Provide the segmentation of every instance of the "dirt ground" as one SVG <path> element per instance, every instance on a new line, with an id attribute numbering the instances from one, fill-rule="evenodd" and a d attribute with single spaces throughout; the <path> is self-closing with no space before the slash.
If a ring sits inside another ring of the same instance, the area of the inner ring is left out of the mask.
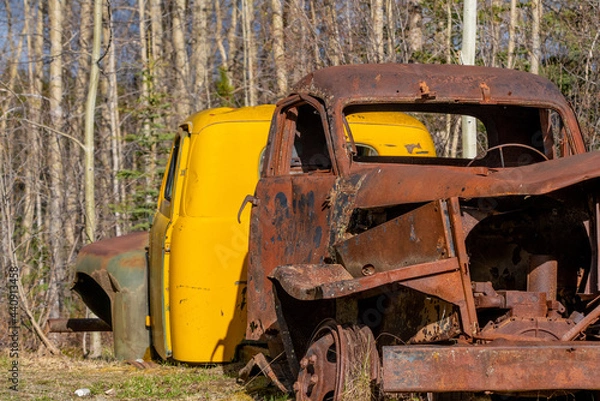
<path id="1" fill-rule="evenodd" d="M 255 378 L 246 386 L 236 383 L 237 372 L 241 366 L 233 364 L 221 366 L 197 367 L 168 364 L 160 364 L 148 369 L 141 369 L 126 363 L 106 358 L 102 360 L 87 360 L 80 357 L 27 355 L 19 354 L 19 358 L 12 358 L 7 352 L 0 355 L 0 369 L 4 375 L 0 392 L 0 400 L 90 400 L 105 401 L 128 400 L 223 400 L 246 401 L 288 401 L 287 396 L 274 390 L 262 377 Z M 74 393 L 80 389 L 89 389 L 89 395 L 81 397 Z M 11 390 L 9 386 L 14 386 L 11 378 L 18 378 L 18 391 Z M 16 359 L 18 370 L 16 376 L 13 367 Z"/>

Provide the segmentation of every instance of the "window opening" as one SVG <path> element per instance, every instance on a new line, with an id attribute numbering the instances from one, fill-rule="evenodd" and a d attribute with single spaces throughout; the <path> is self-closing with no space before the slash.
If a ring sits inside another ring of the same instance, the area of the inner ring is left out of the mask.
<path id="1" fill-rule="evenodd" d="M 291 151 L 290 166 L 290 172 L 293 174 L 313 172 L 317 171 L 324 172 L 331 172 L 332 165 L 324 129 L 321 116 L 315 108 L 308 104 L 303 104 L 288 111 L 287 115 L 290 131 L 293 136 L 293 142 Z"/>
<path id="2" fill-rule="evenodd" d="M 173 193 L 175 177 L 178 162 L 180 146 L 181 139 L 179 135 L 177 135 L 174 144 L 168 170 L 167 180 L 165 186 L 164 194 L 164 198 L 171 201 Z"/>

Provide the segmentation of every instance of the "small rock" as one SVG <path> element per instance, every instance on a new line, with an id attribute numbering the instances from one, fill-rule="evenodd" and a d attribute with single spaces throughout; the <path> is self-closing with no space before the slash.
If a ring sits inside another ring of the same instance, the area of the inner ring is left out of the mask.
<path id="1" fill-rule="evenodd" d="M 80 388 L 82 389 L 78 389 L 74 392 L 76 396 L 83 397 L 91 395 L 91 393 L 90 389 L 86 388 Z"/>

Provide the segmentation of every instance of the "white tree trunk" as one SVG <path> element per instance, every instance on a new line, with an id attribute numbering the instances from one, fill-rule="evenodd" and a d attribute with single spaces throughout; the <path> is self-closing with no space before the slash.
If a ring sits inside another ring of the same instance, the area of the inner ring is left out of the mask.
<path id="1" fill-rule="evenodd" d="M 174 73 L 176 74 L 175 85 L 175 107 L 178 120 L 183 120 L 191 111 L 187 90 L 190 80 L 190 72 L 185 40 L 186 36 L 185 31 L 185 10 L 186 0 L 173 0 L 173 13 L 172 17 L 173 25 L 172 41 L 173 43 Z"/>
<path id="2" fill-rule="evenodd" d="M 62 312 L 63 288 L 67 284 L 66 265 L 66 255 L 64 249 L 64 238 L 62 213 L 64 213 L 64 204 L 63 200 L 65 196 L 63 163 L 59 139 L 54 132 L 46 132 L 47 160 L 50 189 L 48 204 L 48 228 L 50 248 L 52 260 L 50 268 L 51 273 L 48 291 L 49 303 L 49 315 L 53 318 L 58 318 Z M 53 128 L 60 131 L 64 124 L 64 119 L 62 106 L 63 96 L 63 47 L 62 40 L 65 8 L 63 0 L 48 0 L 49 23 L 50 59 L 48 83 L 48 102 L 50 110 L 50 119 Z"/>
<path id="3" fill-rule="evenodd" d="M 257 103 L 258 94 L 255 79 L 256 69 L 257 51 L 256 42 L 254 37 L 254 33 L 252 27 L 252 23 L 254 15 L 254 9 L 252 0 L 242 0 L 242 18 L 244 57 L 244 74 L 245 78 L 244 82 L 245 92 L 245 106 L 255 106 Z"/>
<path id="4" fill-rule="evenodd" d="M 511 0 L 510 7 L 509 35 L 508 42 L 508 49 L 507 68 L 513 69 L 515 65 L 515 48 L 516 38 L 517 16 L 518 18 L 517 9 L 517 0 Z"/>
<path id="5" fill-rule="evenodd" d="M 276 74 L 277 92 L 277 96 L 281 97 L 285 95 L 287 91 L 287 75 L 286 60 L 284 50 L 283 10 L 281 0 L 271 0 L 272 16 L 273 55 Z"/>
<path id="6" fill-rule="evenodd" d="M 149 50 L 150 56 L 148 62 L 149 73 L 153 78 L 157 90 L 162 90 L 163 86 L 166 84 L 162 66 L 165 64 L 163 54 L 163 35 L 162 20 L 163 18 L 161 4 L 161 0 L 150 0 L 150 52 Z"/>
<path id="7" fill-rule="evenodd" d="M 409 3 L 408 37 L 408 40 L 411 53 L 418 52 L 422 51 L 423 47 L 423 37 L 422 20 L 423 18 L 422 13 L 421 0 L 410 0 Z"/>
<path id="8" fill-rule="evenodd" d="M 530 62 L 530 72 L 535 74 L 539 74 L 539 70 L 541 57 L 541 50 L 540 27 L 541 19 L 543 11 L 542 10 L 542 0 L 533 0 L 532 3 L 532 48 Z"/>
<path id="9" fill-rule="evenodd" d="M 33 237 L 36 212 L 36 201 L 39 197 L 39 181 L 37 178 L 40 168 L 40 161 L 39 130 L 37 126 L 32 126 L 27 129 L 28 145 L 27 163 L 28 167 L 25 172 L 25 185 L 23 221 L 22 222 L 24 235 L 23 242 L 25 246 L 24 254 L 28 254 L 30 241 Z M 41 87 L 39 92 L 36 86 L 36 77 L 35 69 L 41 68 L 40 63 L 33 61 L 39 59 L 36 55 L 32 40 L 36 36 L 28 17 L 24 18 L 24 28 L 26 43 L 26 51 L 28 56 L 31 61 L 27 64 L 27 78 L 28 82 L 30 118 L 37 122 L 41 113 Z M 41 10 L 32 11 L 29 4 L 29 0 L 23 0 L 23 9 L 26 16 L 30 16 L 41 15 Z M 29 271 L 23 273 L 27 275 Z"/>
<path id="10" fill-rule="evenodd" d="M 385 58 L 384 47 L 384 19 L 383 0 L 372 0 L 371 9 L 373 25 L 372 50 L 374 57 L 374 62 L 379 63 L 383 62 Z"/>
<path id="11" fill-rule="evenodd" d="M 326 53 L 329 57 L 329 65 L 336 66 L 346 62 L 341 49 L 340 36 L 337 22 L 336 3 L 332 0 L 326 0 L 324 10 L 320 10 L 324 13 L 327 27 L 327 38 L 328 48 Z M 316 24 L 317 19 L 313 14 L 313 20 Z M 318 31 L 315 25 L 313 28 L 314 32 Z M 315 8 L 312 8 L 313 13 L 316 12 Z M 316 41 L 320 40 L 317 36 Z"/>
<path id="12" fill-rule="evenodd" d="M 474 65 L 475 59 L 476 32 L 477 28 L 477 0 L 465 0 L 463 12 L 463 37 L 461 56 L 463 65 Z M 474 158 L 477 154 L 476 121 L 473 117 L 467 116 L 462 116 L 462 157 L 467 158 Z"/>
<path id="13" fill-rule="evenodd" d="M 192 66 L 194 68 L 195 76 L 194 97 L 198 99 L 194 107 L 196 109 L 210 107 L 210 102 L 208 72 L 209 69 L 208 60 L 209 53 L 208 48 L 209 35 L 208 30 L 208 0 L 195 0 L 192 11 L 192 50 L 191 54 Z"/>
<path id="14" fill-rule="evenodd" d="M 387 45 L 388 61 L 392 62 L 396 61 L 396 23 L 396 19 L 393 0 L 386 0 L 386 4 L 387 38 Z"/>

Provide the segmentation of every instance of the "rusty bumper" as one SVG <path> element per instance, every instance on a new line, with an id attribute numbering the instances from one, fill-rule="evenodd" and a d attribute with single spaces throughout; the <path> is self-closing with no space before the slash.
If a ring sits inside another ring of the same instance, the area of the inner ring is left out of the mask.
<path id="1" fill-rule="evenodd" d="M 485 345 L 427 346 L 393 346 L 383 347 L 383 391 L 388 392 L 478 392 L 482 391 L 525 392 L 543 390 L 600 390 L 600 343 L 592 342 L 556 342 L 522 343 L 499 341 Z"/>

